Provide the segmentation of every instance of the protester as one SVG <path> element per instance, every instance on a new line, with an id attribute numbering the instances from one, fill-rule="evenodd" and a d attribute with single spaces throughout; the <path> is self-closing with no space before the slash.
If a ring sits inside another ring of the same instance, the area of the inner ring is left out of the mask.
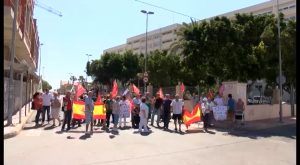
<path id="1" fill-rule="evenodd" d="M 91 91 L 88 92 L 88 97 L 85 98 L 85 117 L 86 125 L 86 129 L 85 133 L 88 134 L 88 129 L 89 125 L 91 125 L 90 129 L 90 131 L 91 129 L 90 134 L 93 134 L 93 118 L 94 104 L 94 100 L 92 99 L 93 95 L 93 92 Z"/>
<path id="2" fill-rule="evenodd" d="M 241 122 L 242 126 L 244 123 L 244 115 L 245 105 L 241 98 L 239 98 L 237 103 L 236 104 L 236 110 L 235 117 L 240 120 L 242 120 L 242 124 Z"/>
<path id="3" fill-rule="evenodd" d="M 108 129 L 110 125 L 110 118 L 112 115 L 112 103 L 111 96 L 112 95 L 108 94 L 104 103 L 106 108 L 106 118 L 104 124 L 104 128 L 107 128 Z"/>
<path id="4" fill-rule="evenodd" d="M 49 125 L 50 119 L 50 109 L 52 97 L 52 95 L 50 94 L 48 89 L 45 89 L 45 93 L 42 95 L 43 99 L 43 110 L 42 123 L 43 126 L 45 120 L 45 116 L 47 113 L 47 120 Z"/>
<path id="5" fill-rule="evenodd" d="M 149 132 L 147 124 L 147 120 L 148 116 L 149 108 L 146 104 L 146 99 L 144 96 L 141 101 L 140 108 L 139 107 L 140 111 L 139 113 L 140 119 L 139 128 L 139 132 L 142 132 L 142 129 L 144 129 L 144 132 Z"/>
<path id="6" fill-rule="evenodd" d="M 153 126 L 154 120 L 155 115 L 157 115 L 157 121 L 156 119 L 157 127 L 160 127 L 159 122 L 160 124 L 161 114 L 161 108 L 163 101 L 163 100 L 164 99 L 160 98 L 160 94 L 158 93 L 157 92 L 154 105 L 154 109 L 152 113 L 151 120 L 151 126 Z"/>
<path id="7" fill-rule="evenodd" d="M 183 99 L 179 99 L 179 95 L 177 94 L 176 93 L 175 98 L 171 103 L 171 105 L 173 113 L 173 117 L 172 118 L 174 119 L 175 129 L 176 133 L 177 131 L 177 122 L 179 125 L 179 131 L 181 132 L 182 115 L 182 114 L 184 103 L 182 100 Z"/>
<path id="8" fill-rule="evenodd" d="M 228 120 L 233 122 L 234 120 L 234 114 L 236 106 L 235 108 L 235 102 L 233 98 L 232 99 L 232 94 L 228 94 L 228 105 L 227 103 L 228 107 L 228 115 L 227 113 L 228 117 L 227 115 Z"/>
<path id="9" fill-rule="evenodd" d="M 33 101 L 34 109 L 37 111 L 35 119 L 35 127 L 38 127 L 39 125 L 38 123 L 40 116 L 43 112 L 43 104 L 42 93 L 36 92 L 33 96 Z"/>
<path id="10" fill-rule="evenodd" d="M 120 106 L 120 128 L 122 124 L 121 120 L 123 119 L 123 128 L 127 127 L 126 126 L 126 118 L 129 118 L 130 116 L 130 107 L 129 103 L 130 104 L 128 100 L 126 100 L 126 96 L 122 96 L 122 100 L 119 102 Z"/>
<path id="11" fill-rule="evenodd" d="M 139 128 L 140 118 L 139 114 L 141 101 L 140 96 L 138 93 L 133 99 L 134 108 L 133 109 L 131 113 L 132 128 L 136 129 Z"/>
<path id="12" fill-rule="evenodd" d="M 163 125 L 164 130 L 167 130 L 169 126 L 171 111 L 171 104 L 172 100 L 170 99 L 170 95 L 168 94 L 166 94 L 166 98 L 163 102 L 163 115 L 164 127 Z"/>
<path id="13" fill-rule="evenodd" d="M 224 106 L 225 104 L 224 105 L 224 100 L 221 95 L 221 93 L 217 93 L 219 94 L 215 97 L 214 101 L 217 106 Z"/>
<path id="14" fill-rule="evenodd" d="M 147 122 L 148 124 L 148 120 L 151 119 L 151 113 L 152 105 L 152 101 L 150 95 L 150 93 L 148 92 L 146 92 L 146 105 L 148 106 L 149 110 L 148 117 L 147 118 Z"/>
<path id="15" fill-rule="evenodd" d="M 53 121 L 53 127 L 55 127 L 56 126 L 55 121 L 55 120 L 59 120 L 58 121 L 60 127 L 61 123 L 59 116 L 59 113 L 61 109 L 61 101 L 58 96 L 58 93 L 56 92 L 53 93 L 54 96 L 51 102 L 51 113 Z"/>
<path id="16" fill-rule="evenodd" d="M 215 121 L 213 112 L 213 108 L 215 105 L 213 101 L 212 102 L 213 98 L 208 98 L 208 103 L 209 111 L 210 109 L 208 124 L 209 122 L 208 126 L 210 127 L 213 126 Z"/>
<path id="17" fill-rule="evenodd" d="M 202 114 L 203 116 L 203 120 L 204 126 L 203 126 L 205 131 L 207 132 L 207 129 L 209 125 L 209 118 L 210 108 L 208 103 L 208 99 L 207 98 L 203 98 L 201 106 Z"/>
<path id="18" fill-rule="evenodd" d="M 71 93 L 72 92 L 68 91 L 67 90 L 66 95 L 63 99 L 64 113 L 64 120 L 62 126 L 61 131 L 64 131 L 65 127 L 66 123 L 67 125 L 67 131 L 71 130 L 70 129 L 70 125 L 72 116 L 72 108 L 73 102 L 71 98 Z"/>
<path id="19" fill-rule="evenodd" d="M 120 107 L 119 100 L 120 102 L 120 96 L 117 96 L 115 100 L 114 98 L 112 101 L 112 113 L 114 117 L 113 118 L 113 125 L 114 123 L 113 131 L 117 131 L 117 126 L 119 121 Z"/>

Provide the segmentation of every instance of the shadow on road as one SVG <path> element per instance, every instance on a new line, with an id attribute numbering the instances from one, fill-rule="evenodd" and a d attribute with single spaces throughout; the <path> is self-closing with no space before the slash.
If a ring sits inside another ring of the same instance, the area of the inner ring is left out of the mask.
<path id="1" fill-rule="evenodd" d="M 34 126 L 26 127 L 27 126 L 23 127 L 23 131 L 24 130 L 36 129 L 40 128 L 40 126 L 36 127 L 34 124 Z"/>
<path id="2" fill-rule="evenodd" d="M 80 135 L 79 139 L 83 140 L 87 140 L 86 139 L 91 137 L 91 135 L 89 134 L 85 134 L 81 136 Z"/>
<path id="3" fill-rule="evenodd" d="M 214 128 L 219 132 L 224 132 L 224 135 L 234 136 L 243 137 L 247 137 L 251 139 L 266 138 L 274 136 L 283 137 L 292 139 L 296 139 L 296 125 L 294 124 L 292 125 L 287 125 L 279 126 L 271 128 L 262 129 L 258 130 L 250 130 L 236 129 Z"/>
<path id="4" fill-rule="evenodd" d="M 43 128 L 45 129 L 43 130 L 51 130 L 57 127 L 52 125 L 48 127 Z"/>

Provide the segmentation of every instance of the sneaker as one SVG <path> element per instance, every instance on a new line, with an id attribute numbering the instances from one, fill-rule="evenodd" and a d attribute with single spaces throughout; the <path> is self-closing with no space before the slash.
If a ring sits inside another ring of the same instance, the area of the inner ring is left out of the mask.
<path id="1" fill-rule="evenodd" d="M 175 128 L 175 132 L 177 132 L 177 128 Z"/>

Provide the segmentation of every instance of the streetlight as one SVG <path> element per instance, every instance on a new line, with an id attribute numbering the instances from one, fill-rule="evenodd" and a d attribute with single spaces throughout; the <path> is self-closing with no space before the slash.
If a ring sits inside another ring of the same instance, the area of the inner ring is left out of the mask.
<path id="1" fill-rule="evenodd" d="M 277 18 L 278 34 L 278 42 L 279 64 L 279 86 L 280 90 L 279 103 L 279 121 L 282 122 L 282 66 L 281 55 L 281 51 L 280 34 L 280 21 L 279 14 L 280 16 L 279 9 L 279 5 L 278 0 L 277 1 Z"/>
<path id="2" fill-rule="evenodd" d="M 86 89 L 88 84 L 87 77 L 88 77 L 87 72 L 87 67 L 86 70 Z M 93 55 L 90 54 L 86 54 L 86 55 L 88 58 L 87 64 L 89 61 L 89 57 Z"/>
<path id="3" fill-rule="evenodd" d="M 147 64 L 147 38 L 148 24 L 148 16 L 149 14 L 153 14 L 155 13 L 151 11 L 141 10 L 142 13 L 146 14 L 146 40 L 145 44 L 146 42 L 145 53 L 145 71 L 144 76 L 147 77 L 146 74 L 147 76 L 147 66 L 146 68 Z M 146 84 L 147 80 L 146 82 L 144 78 L 144 93 L 146 93 Z"/>

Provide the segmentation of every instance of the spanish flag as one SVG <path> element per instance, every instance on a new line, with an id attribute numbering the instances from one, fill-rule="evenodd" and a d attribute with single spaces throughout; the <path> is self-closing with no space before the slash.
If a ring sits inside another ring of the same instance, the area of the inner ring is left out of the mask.
<path id="1" fill-rule="evenodd" d="M 73 119 L 85 119 L 85 103 L 82 101 L 74 101 L 73 104 Z M 93 119 L 105 119 L 106 117 L 106 110 L 104 104 L 101 102 L 95 102 L 94 104 Z"/>
<path id="2" fill-rule="evenodd" d="M 190 124 L 200 121 L 201 121 L 201 109 L 199 104 L 196 104 L 192 112 L 191 113 L 186 110 L 184 110 L 183 119 L 183 121 L 187 128 L 191 125 Z"/>
<path id="3" fill-rule="evenodd" d="M 104 102 L 95 102 L 94 107 L 93 115 L 93 119 L 106 119 L 106 109 L 103 103 Z"/>
<path id="4" fill-rule="evenodd" d="M 85 111 L 84 113 L 85 109 L 85 103 L 82 101 L 74 101 L 73 104 L 73 119 L 84 119 L 85 117 Z"/>

